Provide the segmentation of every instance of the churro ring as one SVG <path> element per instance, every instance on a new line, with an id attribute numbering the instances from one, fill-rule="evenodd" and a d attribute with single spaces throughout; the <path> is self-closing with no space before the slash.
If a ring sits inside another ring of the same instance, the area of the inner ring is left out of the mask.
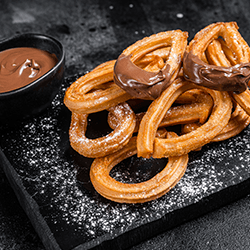
<path id="1" fill-rule="evenodd" d="M 184 77 L 188 80 L 200 85 L 217 90 L 224 91 L 234 91 L 238 93 L 244 92 L 247 88 L 248 82 L 250 78 L 250 49 L 246 42 L 239 33 L 237 24 L 234 22 L 225 23 L 221 22 L 212 24 L 203 29 L 195 35 L 194 39 L 190 43 L 184 55 L 183 62 L 183 67 Z M 210 43 L 219 38 L 219 36 L 223 38 L 225 43 L 221 45 L 228 48 L 232 51 L 230 56 L 237 64 L 231 66 L 221 63 L 223 60 L 222 56 L 216 58 L 221 59 L 220 66 L 216 66 L 205 62 L 204 55 Z M 233 54 L 234 58 L 232 58 Z"/>
<path id="2" fill-rule="evenodd" d="M 185 154 L 208 143 L 226 126 L 231 116 L 232 102 L 228 93 L 223 91 L 223 92 L 211 90 L 184 80 L 180 78 L 178 78 L 162 93 L 160 97 L 153 101 L 142 120 L 139 129 L 137 142 L 138 152 L 138 156 L 141 157 L 148 158 L 152 156 L 155 158 L 174 156 Z M 196 130 L 190 133 L 182 135 L 176 138 L 165 139 L 155 138 L 156 131 L 164 116 L 176 99 L 184 92 L 191 89 L 195 89 L 196 88 L 200 88 L 209 93 L 213 99 L 214 103 L 212 112 L 208 120 L 200 127 Z"/>
<path id="3" fill-rule="evenodd" d="M 119 121 L 119 123 L 112 132 L 105 136 L 98 138 L 94 139 L 90 139 L 86 137 L 87 122 L 88 114 L 82 114 L 72 113 L 71 123 L 69 132 L 70 138 L 70 143 L 72 148 L 80 154 L 86 157 L 92 158 L 101 157 L 114 152 L 120 149 L 127 144 L 129 140 L 132 136 L 136 124 L 135 115 L 133 111 L 127 103 L 122 103 L 108 109 L 108 111 L 112 112 L 116 117 Z"/>
<path id="4" fill-rule="evenodd" d="M 206 52 L 209 61 L 215 65 L 218 66 L 230 67 L 231 65 L 235 65 L 235 63 L 239 63 L 243 62 L 250 61 L 249 49 L 248 45 L 246 45 L 244 40 L 239 38 L 238 36 L 240 36 L 239 33 L 235 33 L 238 35 L 237 38 L 240 40 L 240 44 L 242 44 L 242 48 L 244 45 L 244 50 L 242 53 L 238 52 L 237 54 L 242 55 L 237 57 L 231 54 L 233 54 L 233 53 L 225 43 L 225 41 L 221 39 L 214 40 L 212 43 L 210 43 Z M 231 94 L 233 98 L 245 111 L 249 116 L 250 114 L 250 92 L 248 88 L 247 87 L 245 91 L 241 93 L 237 93 L 233 92 Z"/>
<path id="5" fill-rule="evenodd" d="M 188 161 L 188 155 L 184 155 L 177 157 L 169 157 L 168 162 L 166 166 L 162 171 L 152 178 L 144 182 L 131 184 L 127 183 L 122 183 L 112 178 L 109 174 L 113 167 L 120 162 L 125 159 L 131 156 L 136 154 L 137 150 L 137 146 L 136 137 L 132 137 L 128 144 L 126 145 L 120 150 L 112 154 L 105 157 L 95 159 L 92 164 L 90 170 L 90 178 L 93 185 L 97 192 L 107 199 L 117 202 L 122 203 L 142 203 L 156 199 L 167 193 L 170 189 L 174 187 L 184 174 L 185 173 Z"/>
<path id="6" fill-rule="evenodd" d="M 206 53 L 206 59 L 209 63 L 217 66 L 226 67 L 230 67 L 238 63 L 245 62 L 250 59 L 249 52 L 249 48 L 239 33 L 235 31 L 235 26 L 230 23 L 224 24 L 236 32 L 236 36 L 239 40 L 239 47 L 237 47 L 238 51 L 236 56 L 223 39 L 219 38 L 214 40 L 207 46 Z M 250 105 L 250 93 L 247 88 L 245 91 L 239 94 L 233 93 L 232 94 L 236 102 L 236 107 L 227 125 L 223 129 L 212 141 L 220 141 L 225 140 L 240 133 L 249 123 Z M 191 125 L 185 125 L 183 129 L 184 134 L 191 131 L 195 129 L 195 124 Z M 246 115 L 245 111 L 248 113 Z"/>
<path id="7" fill-rule="evenodd" d="M 158 97 L 170 84 L 178 75 L 181 66 L 183 55 L 187 45 L 187 32 L 183 32 L 179 30 L 172 31 L 168 31 L 155 34 L 138 41 L 124 50 L 117 60 L 114 67 L 114 80 L 116 84 L 126 91 L 132 96 L 139 98 L 152 100 Z M 160 57 L 164 62 L 161 69 L 157 68 L 157 72 L 151 72 L 156 68 L 150 68 L 145 70 L 137 66 L 144 60 L 143 57 L 148 55 L 146 54 L 154 55 L 154 58 Z M 158 54 L 153 52 L 160 49 L 163 49 Z"/>
<path id="8" fill-rule="evenodd" d="M 90 72 L 81 77 L 74 82 L 67 90 L 64 97 L 64 103 L 72 112 L 80 114 L 88 114 L 101 111 L 131 99 L 131 96 L 126 92 L 117 86 L 113 81 L 113 68 L 115 63 L 115 59 L 102 64 L 98 66 Z"/>
<path id="9" fill-rule="evenodd" d="M 230 120 L 226 127 L 212 140 L 215 141 L 220 141 L 225 140 L 240 133 L 241 131 L 249 125 L 250 121 L 249 114 L 250 116 L 250 92 L 248 88 L 243 92 L 238 94 L 235 93 L 231 93 L 232 98 L 236 101 L 236 107 L 234 112 L 233 112 Z M 207 55 L 210 59 L 212 63 L 218 66 L 228 66 L 235 65 L 239 59 L 235 57 L 230 49 L 226 45 L 224 40 L 218 39 L 212 43 L 208 46 Z M 247 60 L 250 58 L 242 59 L 243 60 Z"/>

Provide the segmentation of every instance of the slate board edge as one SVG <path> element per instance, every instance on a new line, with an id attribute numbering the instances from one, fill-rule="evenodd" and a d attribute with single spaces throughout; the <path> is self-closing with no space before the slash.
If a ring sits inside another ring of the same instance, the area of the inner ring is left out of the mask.
<path id="1" fill-rule="evenodd" d="M 61 250 L 61 249 L 56 241 L 53 236 L 53 234 L 44 219 L 39 212 L 39 207 L 35 200 L 29 195 L 24 186 L 18 175 L 5 155 L 0 148 L 0 165 L 2 165 L 3 169 L 10 184 L 21 206 L 29 218 L 33 227 L 38 234 L 42 242 L 46 249 L 51 250 Z"/>

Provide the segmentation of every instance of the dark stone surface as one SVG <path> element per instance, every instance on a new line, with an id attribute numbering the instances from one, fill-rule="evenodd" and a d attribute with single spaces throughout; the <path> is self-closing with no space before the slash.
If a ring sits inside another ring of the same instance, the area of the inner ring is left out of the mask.
<path id="1" fill-rule="evenodd" d="M 107 60 L 116 58 L 125 47 L 147 35 L 166 30 L 180 28 L 189 32 L 190 38 L 203 27 L 215 21 L 237 21 L 241 34 L 250 43 L 250 35 L 248 31 L 250 20 L 248 13 L 250 9 L 250 3 L 246 1 L 163 1 L 123 1 L 122 4 L 110 0 L 104 1 L 89 0 L 85 1 L 28 1 L 2 1 L 0 12 L 0 40 L 4 39 L 16 34 L 28 32 L 44 33 L 53 36 L 61 41 L 65 47 L 67 71 L 68 76 L 76 74 L 80 75 Z M 200 249 L 250 249 L 250 197 L 246 197 L 238 201 L 199 218 L 186 223 L 135 246 L 132 249 Z M 0 177 L 1 192 L 0 197 L 0 249 L 45 249 L 20 205 L 1 168 Z M 184 14 L 182 18 L 178 18 L 178 13 Z"/>

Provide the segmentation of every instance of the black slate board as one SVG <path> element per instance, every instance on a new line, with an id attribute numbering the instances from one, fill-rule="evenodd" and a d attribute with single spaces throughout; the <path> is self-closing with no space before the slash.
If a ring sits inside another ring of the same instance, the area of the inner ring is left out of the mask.
<path id="1" fill-rule="evenodd" d="M 63 104 L 63 96 L 66 89 L 78 76 L 66 78 L 59 93 L 48 110 L 42 114 L 24 122 L 11 131 L 1 131 L 0 150 L 0 162 L 20 202 L 47 249 L 60 249 L 64 250 L 75 249 L 125 249 L 162 232 L 242 197 L 249 193 L 250 181 L 250 169 L 249 165 L 250 157 L 249 128 L 245 129 L 240 135 L 224 142 L 209 144 L 200 151 L 191 153 L 187 170 L 180 182 L 166 195 L 156 200 L 143 204 L 130 205 L 111 202 L 103 198 L 95 192 L 89 179 L 89 167 L 92 161 L 79 155 L 70 148 L 68 137 L 68 130 L 70 122 L 70 113 Z M 165 161 L 152 159 L 146 160 L 133 157 L 116 166 L 113 176 L 119 180 L 130 182 L 144 180 L 153 175 L 164 166 Z M 90 117 L 88 133 L 89 137 L 100 136 L 106 133 L 108 129 L 103 125 L 106 115 L 104 111 Z M 132 168 L 134 176 L 129 174 Z"/>

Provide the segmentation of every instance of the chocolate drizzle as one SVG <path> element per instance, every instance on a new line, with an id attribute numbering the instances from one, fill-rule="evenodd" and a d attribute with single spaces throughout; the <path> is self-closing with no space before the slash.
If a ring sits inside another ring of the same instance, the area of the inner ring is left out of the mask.
<path id="1" fill-rule="evenodd" d="M 245 63 L 239 64 L 229 67 L 224 67 L 220 66 L 210 65 L 204 62 L 197 56 L 189 52 L 189 53 L 185 52 L 183 62 L 183 70 L 185 79 L 193 82 L 196 84 L 204 86 L 211 89 L 222 91 L 233 91 L 237 93 L 243 92 L 247 89 L 248 85 L 248 81 L 250 80 L 250 63 Z"/>
<path id="2" fill-rule="evenodd" d="M 171 74 L 169 73 L 170 65 L 166 64 L 163 69 L 158 72 L 152 72 L 146 71 L 140 68 L 133 63 L 130 59 L 131 55 L 127 56 L 122 53 L 117 60 L 114 69 L 114 82 L 123 89 L 131 95 L 138 98 L 142 99 L 146 99 L 150 100 L 155 99 L 160 96 L 161 93 L 169 86 L 170 82 Z"/>

